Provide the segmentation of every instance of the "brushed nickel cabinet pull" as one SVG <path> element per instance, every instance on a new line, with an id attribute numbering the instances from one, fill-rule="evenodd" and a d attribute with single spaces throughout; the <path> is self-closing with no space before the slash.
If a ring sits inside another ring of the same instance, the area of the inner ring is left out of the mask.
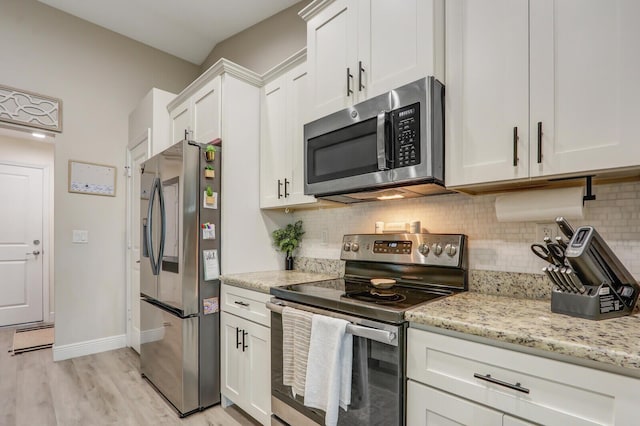
<path id="1" fill-rule="evenodd" d="M 474 373 L 474 377 L 481 380 L 487 381 L 491 383 L 506 387 L 523 393 L 529 394 L 530 390 L 526 388 L 522 387 L 520 383 L 513 384 L 497 379 L 493 378 L 490 374 L 482 375 L 478 373 Z"/>

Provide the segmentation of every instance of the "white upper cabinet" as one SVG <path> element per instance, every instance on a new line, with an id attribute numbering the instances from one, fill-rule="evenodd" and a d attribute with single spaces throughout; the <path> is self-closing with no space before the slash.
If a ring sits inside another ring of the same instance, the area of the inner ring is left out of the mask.
<path id="1" fill-rule="evenodd" d="M 169 129 L 170 118 L 167 108 L 167 104 L 171 102 L 177 95 L 156 88 L 152 88 L 140 102 L 136 108 L 129 116 L 129 141 L 137 140 L 141 140 L 141 136 L 145 137 L 150 134 L 150 138 L 149 155 L 152 156 L 164 150 L 172 144 Z"/>
<path id="2" fill-rule="evenodd" d="M 220 94 L 221 90 L 221 77 L 216 77 L 195 93 L 192 98 L 192 122 L 193 138 L 196 142 L 203 143 L 208 143 L 221 136 L 221 131 L 220 127 L 221 119 L 221 104 L 222 98 Z"/>
<path id="3" fill-rule="evenodd" d="M 269 73 L 261 95 L 260 190 L 261 208 L 271 208 L 300 207 L 307 204 L 313 205 L 319 202 L 314 196 L 304 196 L 304 138 L 303 134 L 304 114 L 308 107 L 307 65 L 301 59 L 304 51 L 301 51 Z"/>
<path id="4" fill-rule="evenodd" d="M 200 143 L 207 143 L 219 137 L 221 133 L 220 125 L 221 103 L 221 77 L 219 76 L 210 81 L 200 88 L 190 97 L 183 102 L 176 106 L 170 110 L 172 143 L 185 139 L 185 131 L 189 132 L 189 138 Z"/>
<path id="5" fill-rule="evenodd" d="M 446 0 L 446 55 L 447 59 L 445 108 L 446 126 L 446 185 L 453 186 L 469 183 L 495 181 L 529 177 L 528 53 L 528 0 Z"/>
<path id="6" fill-rule="evenodd" d="M 310 93 L 310 109 L 309 120 L 316 119 L 428 75 L 434 75 L 441 79 L 443 66 L 443 0 L 395 0 L 391 2 L 368 0 L 316 0 L 299 13 L 307 22 L 307 40 Z"/>
<path id="7" fill-rule="evenodd" d="M 640 86 L 634 70 L 640 69 L 640 50 L 636 47 L 640 36 L 640 27 L 634 22 L 640 14 L 640 3 L 626 0 L 535 0 L 487 0 L 479 3 L 469 0 L 447 0 L 446 5 L 446 142 L 447 187 L 545 177 L 577 175 L 640 164 L 640 145 L 636 141 L 640 128 L 640 102 Z"/>
<path id="8" fill-rule="evenodd" d="M 531 176 L 550 175 L 640 165 L 640 144 L 637 139 L 640 134 L 640 81 L 637 74 L 640 69 L 640 24 L 640 2 L 631 0 L 538 0 L 530 2 L 531 42 L 530 46 L 531 66 L 531 116 L 530 129 L 532 166 Z M 541 123 L 541 163 L 537 157 L 538 123 Z"/>

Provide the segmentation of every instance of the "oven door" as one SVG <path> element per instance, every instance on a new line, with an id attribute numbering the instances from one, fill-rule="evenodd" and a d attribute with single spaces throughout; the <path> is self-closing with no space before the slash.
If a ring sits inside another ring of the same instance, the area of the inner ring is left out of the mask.
<path id="1" fill-rule="evenodd" d="M 371 112 L 368 118 L 362 118 L 358 121 L 349 120 L 349 125 L 344 126 L 344 115 L 348 115 L 348 110 L 344 110 L 305 126 L 305 159 L 306 165 L 305 194 L 324 194 L 337 191 L 352 190 L 369 187 L 375 184 L 391 182 L 391 175 L 386 171 L 393 166 L 390 154 L 394 152 L 389 135 L 389 114 L 385 112 Z"/>
<path id="2" fill-rule="evenodd" d="M 338 425 L 348 426 L 367 425 L 404 425 L 405 387 L 405 344 L 406 324 L 391 325 L 341 314 L 277 299 L 273 299 L 267 305 L 271 310 L 271 353 L 272 413 L 281 420 L 293 426 L 324 425 L 324 412 L 304 406 L 304 399 L 298 395 L 294 398 L 291 388 L 283 384 L 283 370 L 282 317 L 280 312 L 284 306 L 310 311 L 314 313 L 344 319 L 352 323 L 353 345 L 352 387 L 351 402 L 347 411 L 339 410 Z"/>

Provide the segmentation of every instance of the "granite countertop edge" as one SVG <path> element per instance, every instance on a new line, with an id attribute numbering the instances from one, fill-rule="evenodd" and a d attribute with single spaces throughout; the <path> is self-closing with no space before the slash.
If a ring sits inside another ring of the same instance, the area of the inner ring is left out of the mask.
<path id="1" fill-rule="evenodd" d="M 220 277 L 222 283 L 224 284 L 256 291 L 264 293 L 270 293 L 270 289 L 274 287 L 326 280 L 338 278 L 337 274 L 318 273 L 298 271 L 294 270 L 292 271 L 279 270 L 275 271 L 266 271 L 224 275 Z"/>
<path id="2" fill-rule="evenodd" d="M 405 314 L 405 319 L 411 323 L 434 327 L 489 339 L 548 352 L 552 355 L 557 354 L 580 360 L 586 360 L 623 369 L 623 372 L 640 378 L 640 316 L 637 311 L 633 315 L 607 320 L 595 321 L 572 317 L 551 312 L 549 300 L 531 300 L 469 292 L 452 296 L 408 310 Z M 632 330 L 632 336 L 622 337 L 621 333 L 616 333 L 616 329 Z"/>

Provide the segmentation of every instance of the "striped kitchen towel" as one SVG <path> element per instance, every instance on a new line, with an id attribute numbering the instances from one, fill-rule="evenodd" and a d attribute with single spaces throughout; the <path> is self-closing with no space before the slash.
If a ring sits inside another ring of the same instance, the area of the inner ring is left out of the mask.
<path id="1" fill-rule="evenodd" d="M 292 387 L 292 392 L 294 397 L 297 395 L 304 396 L 306 382 L 307 362 L 311 332 L 312 318 L 315 315 L 309 312 L 289 307 L 284 307 L 282 314 L 283 338 L 283 384 Z"/>

